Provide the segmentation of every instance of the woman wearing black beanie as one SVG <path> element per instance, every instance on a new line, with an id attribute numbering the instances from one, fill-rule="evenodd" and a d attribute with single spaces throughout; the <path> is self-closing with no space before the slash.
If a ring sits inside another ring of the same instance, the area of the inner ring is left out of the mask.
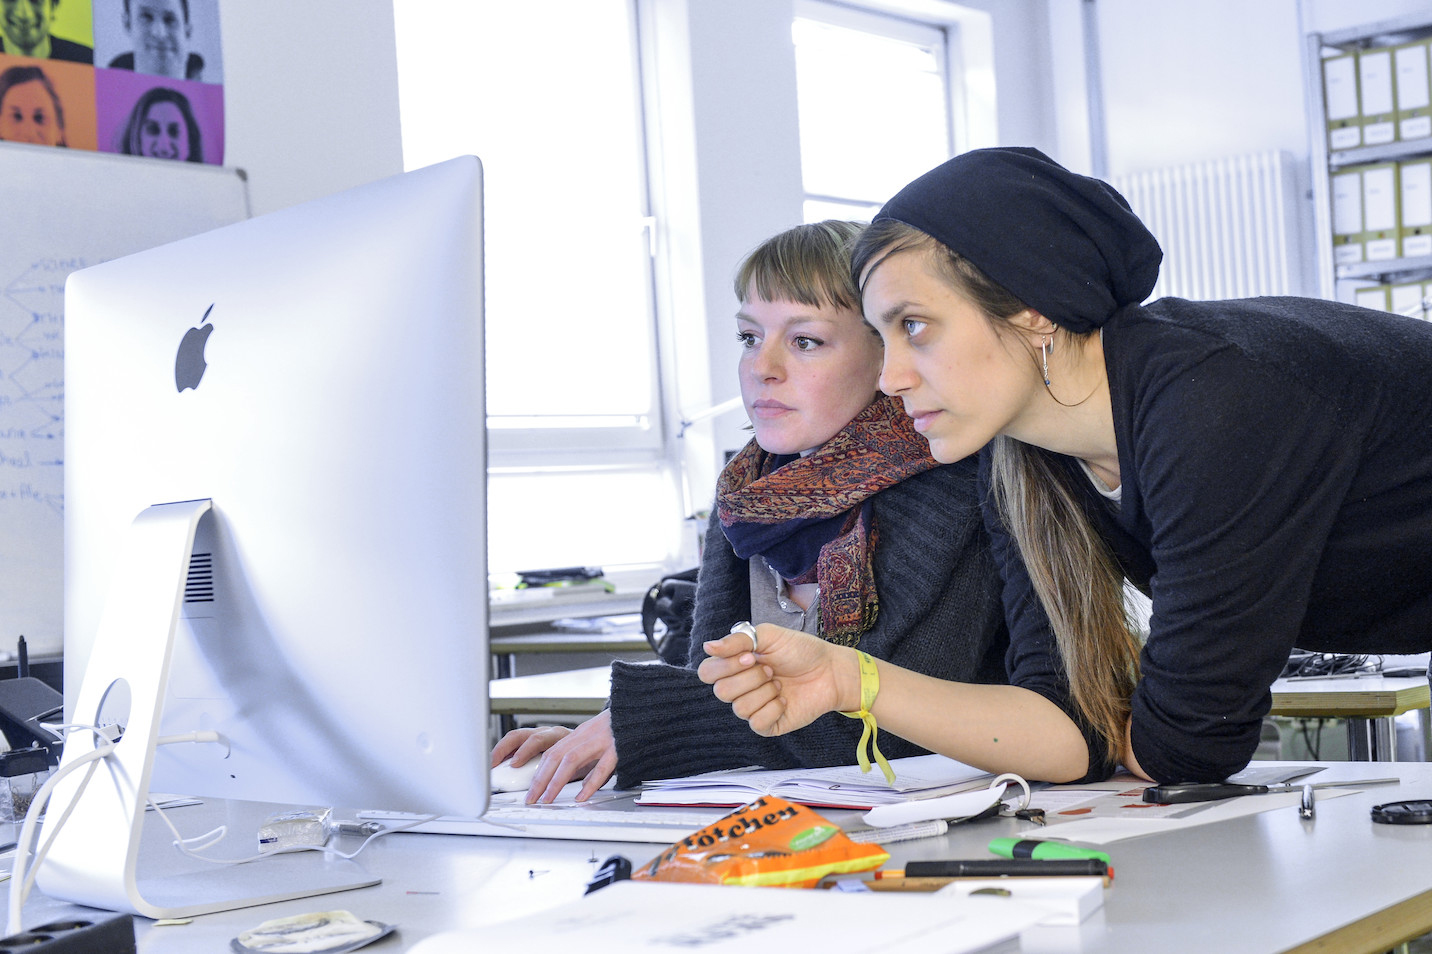
<path id="1" fill-rule="evenodd" d="M 869 709 L 883 728 L 973 765 L 1057 782 L 1108 777 L 1118 764 L 1159 781 L 1216 781 L 1244 767 L 1256 748 L 1271 689 L 1293 648 L 1356 653 L 1417 653 L 1432 648 L 1432 325 L 1333 302 L 1289 297 L 1202 303 L 1166 298 L 1143 305 L 1155 282 L 1162 251 L 1119 194 L 1099 181 L 1072 174 L 1034 149 L 988 149 L 961 155 L 910 184 L 883 208 L 852 256 L 867 319 L 885 339 L 882 390 L 901 399 L 938 460 L 953 461 L 978 452 L 986 521 L 1001 568 L 1011 640 L 1008 687 L 945 683 L 879 663 L 881 689 Z M 827 710 L 860 709 L 862 676 L 856 659 L 773 629 L 760 634 L 758 655 L 738 637 L 711 642 L 701 676 L 761 734 L 780 734 Z M 1128 624 L 1122 596 L 1126 579 L 1152 597 L 1153 613 L 1146 642 Z"/>

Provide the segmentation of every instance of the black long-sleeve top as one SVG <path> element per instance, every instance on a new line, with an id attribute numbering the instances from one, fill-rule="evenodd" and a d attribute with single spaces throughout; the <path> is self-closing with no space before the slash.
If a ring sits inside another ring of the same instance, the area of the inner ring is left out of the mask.
<path id="1" fill-rule="evenodd" d="M 1002 660 L 1008 643 L 999 595 L 999 576 L 992 560 L 975 491 L 975 463 L 972 459 L 922 472 L 872 497 L 876 534 L 874 573 L 880 611 L 872 628 L 860 637 L 858 647 L 879 659 L 940 678 L 966 682 L 1005 682 Z M 701 643 L 727 635 L 732 624 L 751 617 L 749 562 L 736 556 L 713 516 L 700 569 L 688 667 L 615 662 L 612 671 L 610 717 L 618 758 L 618 786 L 629 789 L 644 780 L 756 765 L 773 769 L 852 764 L 862 728 L 860 721 L 830 712 L 803 729 L 775 738 L 759 737 L 693 671 L 705 656 Z M 881 753 L 891 758 L 922 754 L 926 751 L 888 732 L 879 733 Z"/>
<path id="2" fill-rule="evenodd" d="M 1270 687 L 1295 646 L 1316 651 L 1414 653 L 1432 649 L 1432 324 L 1321 300 L 1272 298 L 1225 302 L 1160 301 L 1121 309 L 1102 330 L 1123 488 L 1118 508 L 1100 496 L 1070 458 L 1059 461 L 1129 577 L 1152 596 L 1153 612 L 1132 707 L 1132 749 L 1142 768 L 1159 781 L 1216 781 L 1242 768 L 1257 748 L 1261 719 L 1271 707 Z M 1012 642 L 1007 661 L 1012 683 L 1034 689 L 1073 713 L 1056 647 L 1016 547 L 986 500 L 985 514 L 1002 574 Z M 1085 728 L 1090 750 L 1090 777 L 1107 776 L 1114 767 L 1102 759 L 1103 744 Z"/>

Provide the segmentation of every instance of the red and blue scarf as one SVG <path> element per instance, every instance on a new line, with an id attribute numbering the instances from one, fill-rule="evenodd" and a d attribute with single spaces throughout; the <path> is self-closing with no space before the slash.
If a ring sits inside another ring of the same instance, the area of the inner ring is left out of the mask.
<path id="1" fill-rule="evenodd" d="M 930 456 L 928 442 L 916 432 L 899 402 L 882 394 L 832 438 L 806 457 L 768 454 L 753 439 L 724 467 L 717 484 L 717 513 L 723 529 L 737 556 L 745 560 L 759 554 L 790 583 L 819 583 L 819 632 L 824 639 L 849 646 L 873 626 L 879 610 L 872 562 L 878 538 L 870 500 L 879 492 L 939 464 Z"/>

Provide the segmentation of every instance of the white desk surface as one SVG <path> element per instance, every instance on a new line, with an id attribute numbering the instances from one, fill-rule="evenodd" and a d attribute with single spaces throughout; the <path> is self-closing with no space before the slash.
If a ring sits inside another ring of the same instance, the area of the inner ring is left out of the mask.
<path id="1" fill-rule="evenodd" d="M 1302 679 L 1277 679 L 1272 686 L 1273 698 L 1272 715 L 1315 717 L 1374 718 L 1393 716 L 1429 706 L 1429 682 L 1425 676 L 1397 677 L 1366 675 L 1367 676 Z"/>
<path id="2" fill-rule="evenodd" d="M 1178 832 L 1118 842 L 1108 847 L 1117 875 L 1101 910 L 1077 928 L 1040 928 L 1024 936 L 1025 953 L 1157 951 L 1161 954 L 1260 954 L 1289 950 L 1384 951 L 1408 937 L 1432 931 L 1432 826 L 1390 826 L 1371 823 L 1370 806 L 1394 800 L 1432 797 L 1432 763 L 1331 763 L 1316 781 L 1399 775 L 1404 783 L 1318 801 L 1316 820 L 1303 822 L 1290 807 Z M 434 933 L 457 928 L 477 928 L 580 899 L 587 881 L 609 853 L 623 853 L 638 865 L 656 854 L 659 846 L 404 834 L 379 840 L 359 861 L 385 881 L 380 885 L 339 894 L 199 917 L 184 925 L 162 927 L 138 918 L 139 949 L 147 954 L 229 951 L 229 938 L 267 919 L 319 910 L 346 909 L 356 916 L 396 924 L 399 931 L 364 950 L 398 952 Z M 941 838 L 891 845 L 893 867 L 915 859 L 987 857 L 989 839 L 1014 834 L 1023 824 L 1006 818 L 960 825 Z M 27 908 L 26 926 L 78 912 L 75 907 L 35 894 Z M 224 808 L 215 805 L 183 810 L 175 817 L 186 834 L 206 829 Z M 256 824 L 263 807 L 228 805 L 229 821 L 236 826 Z M 144 858 L 173 856 L 163 837 L 146 842 Z M 832 924 L 831 938 L 812 938 L 812 946 L 832 949 L 840 927 Z M 151 821 L 146 832 L 159 835 L 159 826 Z"/>
<path id="3" fill-rule="evenodd" d="M 490 680 L 489 686 L 490 707 L 493 714 L 513 714 L 517 713 L 593 715 L 604 709 L 610 690 L 610 666 L 599 666 L 587 668 Z"/>
<path id="4" fill-rule="evenodd" d="M 557 587 L 499 591 L 492 594 L 490 601 L 490 625 L 494 628 L 546 622 L 559 618 L 639 613 L 647 587 L 655 579 L 644 576 L 639 582 L 630 579 L 616 580 L 617 592 L 609 592 L 598 586 Z"/>
<path id="5" fill-rule="evenodd" d="M 494 655 L 511 655 L 527 653 L 644 653 L 653 659 L 650 644 L 643 633 L 638 631 L 606 633 L 549 632 L 492 635 L 489 640 L 489 650 Z"/>

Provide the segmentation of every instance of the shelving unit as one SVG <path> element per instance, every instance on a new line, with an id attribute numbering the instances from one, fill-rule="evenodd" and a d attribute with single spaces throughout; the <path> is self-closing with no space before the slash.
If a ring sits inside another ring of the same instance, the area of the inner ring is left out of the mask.
<path id="1" fill-rule="evenodd" d="M 1307 34 L 1304 61 L 1311 146 L 1312 179 L 1315 205 L 1316 243 L 1320 294 L 1326 298 L 1352 301 L 1355 289 L 1369 285 L 1432 280 L 1432 255 L 1344 264 L 1335 264 L 1330 176 L 1343 168 L 1432 156 L 1432 136 L 1334 151 L 1328 147 L 1323 62 L 1328 56 L 1360 50 L 1396 46 L 1432 37 L 1432 11 L 1427 14 L 1387 20 L 1343 30 Z"/>

